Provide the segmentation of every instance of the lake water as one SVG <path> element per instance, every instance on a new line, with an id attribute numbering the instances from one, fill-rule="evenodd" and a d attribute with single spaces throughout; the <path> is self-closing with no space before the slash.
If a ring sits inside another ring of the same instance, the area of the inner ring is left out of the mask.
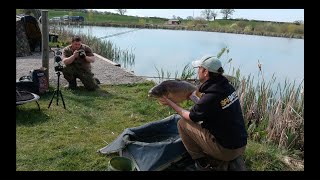
<path id="1" fill-rule="evenodd" d="M 127 69 L 134 71 L 135 75 L 150 76 L 158 76 L 156 68 L 171 72 L 173 77 L 175 71 L 181 73 L 184 66 L 194 60 L 206 54 L 211 54 L 216 55 L 224 47 L 228 47 L 230 51 L 222 56 L 222 62 L 226 73 L 231 75 L 232 67 L 241 69 L 241 75 L 246 76 L 250 74 L 257 78 L 259 73 L 258 64 L 258 59 L 262 65 L 262 72 L 267 81 L 274 74 L 278 82 L 283 82 L 287 78 L 291 83 L 292 81 L 301 82 L 304 78 L 304 39 L 296 39 L 248 35 L 224 33 L 174 30 L 150 29 L 141 29 L 139 30 L 103 39 L 104 40 L 109 40 L 122 49 L 131 49 L 135 56 L 135 64 Z M 90 34 L 91 36 L 100 37 L 133 30 L 132 28 L 99 27 L 100 26 L 84 26 L 82 27 L 72 27 L 74 32 L 79 33 Z M 226 61 L 232 57 L 232 62 L 226 65 Z"/>

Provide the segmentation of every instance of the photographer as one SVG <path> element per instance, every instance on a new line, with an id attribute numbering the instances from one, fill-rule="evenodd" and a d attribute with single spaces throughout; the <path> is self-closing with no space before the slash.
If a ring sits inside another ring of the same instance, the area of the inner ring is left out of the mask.
<path id="1" fill-rule="evenodd" d="M 65 79 L 69 82 L 69 86 L 67 86 L 71 89 L 76 89 L 77 87 L 76 78 L 79 78 L 87 90 L 91 90 L 89 91 L 95 90 L 100 87 L 97 84 L 97 83 L 93 77 L 94 75 L 91 71 L 91 65 L 95 60 L 95 58 L 90 47 L 86 45 L 81 43 L 81 38 L 78 36 L 73 36 L 72 39 L 71 45 L 68 46 L 63 49 L 63 62 L 66 66 L 62 71 Z"/>

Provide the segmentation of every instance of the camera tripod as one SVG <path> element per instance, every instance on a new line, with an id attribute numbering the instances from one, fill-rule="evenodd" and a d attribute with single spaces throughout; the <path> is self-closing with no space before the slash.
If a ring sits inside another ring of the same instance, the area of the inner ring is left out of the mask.
<path id="1" fill-rule="evenodd" d="M 56 99 L 57 97 L 56 102 L 58 106 L 59 96 L 60 94 L 63 104 L 65 110 L 66 108 L 65 103 L 63 98 L 61 90 L 59 89 L 60 85 L 60 77 L 61 73 L 62 72 L 58 71 L 55 73 L 58 75 L 57 88 L 54 93 L 49 104 L 48 109 L 50 108 L 52 101 L 55 95 L 56 95 Z"/>

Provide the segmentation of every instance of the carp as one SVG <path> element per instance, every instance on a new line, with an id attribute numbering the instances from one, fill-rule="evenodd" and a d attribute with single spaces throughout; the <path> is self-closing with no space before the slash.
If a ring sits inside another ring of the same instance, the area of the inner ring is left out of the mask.
<path id="1" fill-rule="evenodd" d="M 186 100 L 188 100 L 190 95 L 195 91 L 197 91 L 198 88 L 194 85 L 186 81 L 180 80 L 166 80 L 168 81 L 164 81 L 150 89 L 148 93 L 148 96 L 151 97 L 159 98 L 165 95 L 172 101 L 176 103 L 180 103 Z M 197 95 L 199 98 L 198 94 Z"/>
<path id="2" fill-rule="evenodd" d="M 197 86 L 193 84 L 183 80 L 167 80 L 151 88 L 148 93 L 148 96 L 151 97 L 159 98 L 165 95 L 172 101 L 176 103 L 180 103 L 186 100 L 188 100 L 190 95 L 195 91 L 196 91 L 195 95 L 200 98 L 202 94 L 198 90 Z M 228 80 L 231 84 L 236 84 L 235 89 L 238 89 L 238 87 L 240 83 L 238 79 L 236 77 L 228 75 L 224 75 Z"/>

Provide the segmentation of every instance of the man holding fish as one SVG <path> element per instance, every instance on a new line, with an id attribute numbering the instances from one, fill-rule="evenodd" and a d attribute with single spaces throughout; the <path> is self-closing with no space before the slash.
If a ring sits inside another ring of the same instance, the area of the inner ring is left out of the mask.
<path id="1" fill-rule="evenodd" d="M 198 68 L 198 79 L 202 83 L 198 90 L 203 95 L 199 98 L 194 88 L 183 88 L 184 95 L 178 90 L 170 92 L 170 86 L 163 95 L 158 97 L 160 103 L 167 105 L 174 109 L 182 118 L 178 121 L 178 128 L 180 136 L 185 147 L 195 162 L 196 167 L 200 170 L 227 170 L 229 162 L 235 159 L 243 154 L 245 150 L 247 142 L 247 135 L 242 112 L 238 97 L 235 88 L 230 84 L 228 80 L 223 74 L 224 71 L 220 60 L 213 56 L 208 55 L 192 62 L 193 67 Z M 178 96 L 185 97 L 191 99 L 195 104 L 190 111 L 181 108 L 177 103 L 182 102 L 181 98 L 175 98 Z M 149 91 L 161 93 L 163 89 L 155 87 Z M 182 83 L 177 81 L 176 83 Z"/>

